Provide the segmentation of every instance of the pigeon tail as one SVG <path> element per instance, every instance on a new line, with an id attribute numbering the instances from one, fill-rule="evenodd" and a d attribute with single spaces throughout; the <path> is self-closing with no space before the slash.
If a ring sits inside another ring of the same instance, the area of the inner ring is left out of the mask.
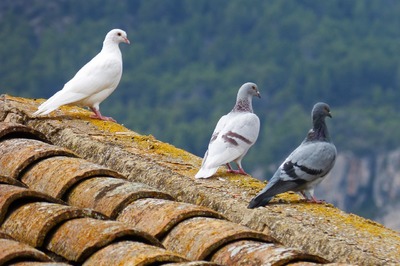
<path id="1" fill-rule="evenodd" d="M 250 202 L 248 206 L 250 209 L 262 206 L 264 206 L 277 194 L 272 192 L 274 186 L 277 182 L 277 181 L 276 177 L 274 180 L 275 174 L 268 183 L 264 188 L 264 189 L 257 194 Z"/>
<path id="2" fill-rule="evenodd" d="M 278 170 L 268 183 L 263 190 L 252 199 L 248 207 L 249 208 L 253 208 L 266 205 L 274 196 L 288 191 L 298 191 L 300 187 L 304 184 L 305 181 L 301 179 L 295 180 L 286 180 L 281 179 L 281 172 L 279 168 Z"/>
<path id="3" fill-rule="evenodd" d="M 201 168 L 197 174 L 196 173 L 195 178 L 199 179 L 202 178 L 208 178 L 215 174 L 217 171 L 219 167 L 215 167 L 213 168 Z"/>
<path id="4" fill-rule="evenodd" d="M 37 111 L 33 113 L 33 116 L 39 116 L 46 115 L 57 109 L 60 106 L 51 106 L 53 107 L 44 106 L 44 105 L 46 102 L 39 106 L 39 107 Z"/>
<path id="5" fill-rule="evenodd" d="M 266 197 L 265 194 L 259 194 L 259 195 L 252 199 L 249 204 L 248 207 L 250 209 L 256 208 L 257 207 L 264 206 L 274 197 Z"/>

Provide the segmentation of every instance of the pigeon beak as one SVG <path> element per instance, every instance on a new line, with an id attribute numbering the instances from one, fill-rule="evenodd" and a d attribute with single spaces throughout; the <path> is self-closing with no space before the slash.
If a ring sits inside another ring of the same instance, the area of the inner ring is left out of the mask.
<path id="1" fill-rule="evenodd" d="M 261 98 L 261 96 L 259 92 L 258 93 L 258 90 L 256 94 L 258 98 Z"/>
<path id="2" fill-rule="evenodd" d="M 332 116 L 331 112 L 328 112 L 327 117 L 328 115 L 331 119 L 332 117 Z"/>
<path id="3" fill-rule="evenodd" d="M 128 38 L 124 38 L 124 42 L 128 44 L 130 44 L 130 42 Z"/>

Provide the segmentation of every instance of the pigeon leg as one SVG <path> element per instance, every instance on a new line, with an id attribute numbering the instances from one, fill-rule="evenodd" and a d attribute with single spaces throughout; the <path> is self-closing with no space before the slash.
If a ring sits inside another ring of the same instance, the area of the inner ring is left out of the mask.
<path id="1" fill-rule="evenodd" d="M 229 163 L 226 164 L 226 165 L 228 169 L 228 172 L 230 172 L 234 171 L 231 167 Z"/>
<path id="2" fill-rule="evenodd" d="M 96 114 L 89 116 L 92 118 L 98 119 L 106 121 L 110 121 L 115 122 L 117 121 L 115 120 L 111 117 L 102 116 L 99 110 L 98 110 L 94 108 L 90 107 L 90 109 Z"/>
<path id="3" fill-rule="evenodd" d="M 300 192 L 303 197 L 304 197 L 306 202 L 320 204 L 325 203 L 325 201 L 324 200 L 320 200 L 316 199 L 317 198 L 312 195 L 309 196 L 311 197 L 307 197 L 306 193 L 305 193 L 302 191 Z"/>
<path id="4" fill-rule="evenodd" d="M 237 174 L 248 175 L 243 169 L 244 168 L 241 168 L 238 164 L 238 170 L 233 170 L 229 164 L 228 162 L 227 164 L 226 164 L 228 168 L 228 172 L 231 173 Z"/>
<path id="5" fill-rule="evenodd" d="M 313 195 L 311 200 L 308 200 L 308 201 L 313 203 L 320 204 L 325 203 L 325 201 L 324 200 L 320 200 L 316 199 Z"/>

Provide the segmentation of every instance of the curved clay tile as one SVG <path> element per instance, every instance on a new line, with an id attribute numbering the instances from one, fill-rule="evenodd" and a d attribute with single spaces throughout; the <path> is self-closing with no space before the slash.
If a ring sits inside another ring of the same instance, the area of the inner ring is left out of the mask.
<path id="1" fill-rule="evenodd" d="M 29 168 L 21 177 L 21 181 L 26 184 L 29 188 L 40 191 L 47 194 L 60 199 L 64 196 L 65 192 L 80 181 L 91 177 L 102 176 L 110 176 L 118 178 L 125 178 L 115 171 L 109 169 L 99 165 L 95 164 L 83 159 L 70 157 L 57 156 L 42 160 Z"/>
<path id="2" fill-rule="evenodd" d="M 89 209 L 79 209 L 69 206 L 44 202 L 33 202 L 21 206 L 13 211 L 5 220 L 1 226 L 1 229 L 15 239 L 35 247 L 41 247 L 43 244 L 45 239 L 50 231 L 58 225 L 67 220 L 84 217 L 103 218 Z"/>
<path id="3" fill-rule="evenodd" d="M 193 260 L 203 260 L 214 253 L 224 245 L 231 242 L 246 239 L 252 239 L 267 242 L 272 242 L 276 241 L 269 236 L 240 225 L 225 220 L 203 217 L 197 217 L 195 218 L 187 219 L 173 228 L 163 241 L 164 246 L 168 249 L 183 255 L 187 258 Z"/>
<path id="4" fill-rule="evenodd" d="M 285 266 L 314 266 L 321 265 L 320 263 L 309 262 L 305 261 L 300 261 L 302 262 L 297 262 L 285 264 Z M 355 265 L 350 264 L 336 263 L 330 263 L 326 264 L 321 264 L 327 266 L 357 266 Z"/>
<path id="5" fill-rule="evenodd" d="M 7 214 L 13 210 L 13 208 L 17 208 L 19 204 L 14 204 L 12 209 L 11 206 L 13 203 L 17 203 L 23 201 L 27 203 L 29 202 L 38 201 L 53 202 L 63 204 L 63 202 L 57 199 L 51 197 L 42 193 L 24 188 L 11 185 L 0 184 L 0 223 L 1 225 Z"/>
<path id="6" fill-rule="evenodd" d="M 211 260 L 222 265 L 246 265 L 250 266 L 267 265 L 288 265 L 289 263 L 302 261 L 313 262 L 311 265 L 316 265 L 322 263 L 326 263 L 327 261 L 319 257 L 302 253 L 297 250 L 269 243 L 265 243 L 248 240 L 241 240 L 243 241 L 238 241 L 228 244 L 220 249 L 213 255 Z"/>
<path id="7" fill-rule="evenodd" d="M 130 224 L 141 230 L 145 231 L 159 239 L 163 238 L 165 234 L 171 230 L 174 226 L 187 219 L 195 217 L 212 217 L 218 219 L 225 219 L 222 215 L 208 208 L 196 205 L 168 200 L 148 198 L 149 199 L 141 199 L 134 202 L 123 210 L 116 220 Z"/>
<path id="8" fill-rule="evenodd" d="M 5 239 L 16 240 L 14 239 L 9 235 L 2 231 L 1 230 L 0 228 L 0 239 Z"/>
<path id="9" fill-rule="evenodd" d="M 84 266 L 95 265 L 164 265 L 164 263 L 173 262 L 184 262 L 188 260 L 174 253 L 161 248 L 160 247 L 150 246 L 146 244 L 138 242 L 123 241 L 121 242 L 114 243 L 96 252 L 83 263 Z"/>
<path id="10" fill-rule="evenodd" d="M 10 265 L 11 266 L 67 266 L 72 264 L 63 263 L 59 262 L 18 262 Z"/>
<path id="11" fill-rule="evenodd" d="M 95 177 L 81 182 L 72 189 L 69 194 L 65 197 L 68 204 L 83 208 L 91 208 L 113 219 L 128 205 L 135 200 L 143 198 L 151 198 L 174 199 L 169 195 L 159 191 L 141 183 L 131 182 L 126 180 L 107 177 Z"/>
<path id="12" fill-rule="evenodd" d="M 221 266 L 220 264 L 212 263 L 214 262 L 202 261 L 191 261 L 191 262 L 173 263 L 162 264 L 164 265 L 162 266 Z"/>
<path id="13" fill-rule="evenodd" d="M 127 240 L 162 247 L 162 245 L 157 239 L 142 231 L 139 231 L 129 225 L 115 221 L 106 221 L 89 218 L 80 218 L 76 219 L 70 220 L 63 224 L 51 235 L 47 244 L 46 248 L 52 252 L 69 260 L 77 263 L 81 263 L 98 250 L 114 242 L 121 240 Z"/>
<path id="14" fill-rule="evenodd" d="M 41 141 L 30 139 L 8 139 L 0 142 L 0 174 L 14 178 L 18 179 L 21 172 L 27 167 L 33 163 L 42 159 L 54 156 L 75 156 L 75 154 L 67 149 L 48 144 Z"/>
<path id="15" fill-rule="evenodd" d="M 42 133 L 30 127 L 21 124 L 10 122 L 0 122 L 0 141 L 5 140 L 3 139 L 18 138 L 33 139 L 41 141 L 48 143 L 50 143 L 46 136 Z"/>
<path id="16" fill-rule="evenodd" d="M 0 184 L 7 184 L 17 186 L 23 187 L 27 187 L 26 185 L 19 181 L 13 178 L 6 176 L 4 176 L 0 175 Z"/>
<path id="17" fill-rule="evenodd" d="M 34 248 L 22 243 L 18 242 L 14 240 L 6 239 L 0 239 L 0 265 L 10 265 L 11 262 L 20 260 L 29 261 L 34 261 L 51 262 L 52 260 L 47 255 L 40 251 Z"/>

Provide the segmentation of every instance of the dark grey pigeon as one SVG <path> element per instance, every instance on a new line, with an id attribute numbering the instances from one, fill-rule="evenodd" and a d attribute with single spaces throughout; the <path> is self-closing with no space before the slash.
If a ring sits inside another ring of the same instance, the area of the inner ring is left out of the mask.
<path id="1" fill-rule="evenodd" d="M 241 86 L 238 92 L 236 103 L 231 112 L 226 115 L 222 116 L 218 122 L 209 142 L 208 149 L 204 156 L 201 168 L 195 176 L 195 178 L 209 178 L 214 174 L 221 165 L 226 164 L 229 172 L 241 174 L 246 174 L 241 165 L 241 161 L 249 149 L 255 142 L 258 138 L 260 126 L 260 121 L 257 115 L 253 113 L 252 104 L 252 99 L 255 95 L 260 98 L 260 94 L 257 85 L 251 82 L 247 82 Z M 228 163 L 234 161 L 237 165 L 239 170 L 233 170 Z"/>
<path id="2" fill-rule="evenodd" d="M 312 116 L 313 128 L 308 132 L 307 136 L 300 146 L 291 153 L 278 169 L 265 188 L 255 197 L 251 201 L 248 208 L 255 208 L 261 206 L 265 206 L 275 195 L 289 191 L 300 192 L 308 201 L 320 203 L 313 195 L 315 186 L 320 183 L 333 167 L 336 159 L 336 147 L 331 141 L 325 121 L 326 116 L 331 117 L 330 108 L 328 104 L 320 102 L 314 105 L 312 112 Z"/>

